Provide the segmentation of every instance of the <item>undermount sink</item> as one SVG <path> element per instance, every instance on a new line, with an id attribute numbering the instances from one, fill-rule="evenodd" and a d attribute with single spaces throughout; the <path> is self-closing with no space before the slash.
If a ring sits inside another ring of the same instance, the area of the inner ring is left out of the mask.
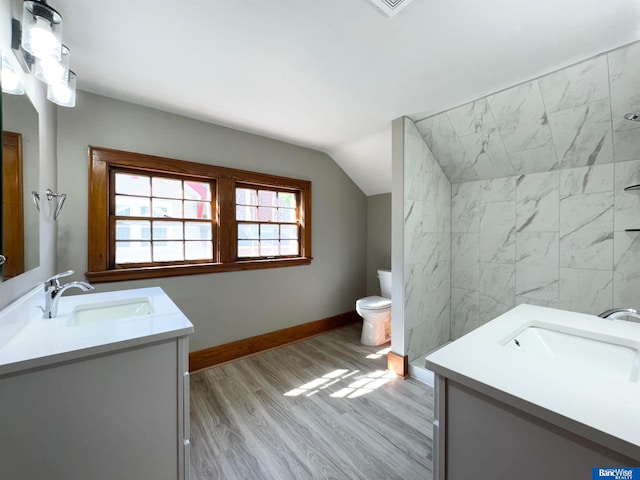
<path id="1" fill-rule="evenodd" d="M 89 322 L 98 322 L 118 320 L 126 318 L 146 316 L 154 313 L 152 306 L 148 298 L 144 297 L 83 305 L 76 306 L 72 313 L 72 323 L 76 325 L 85 324 Z"/>
<path id="2" fill-rule="evenodd" d="M 536 325 L 529 325 L 518 333 L 509 337 L 503 345 L 508 349 L 517 351 L 525 355 L 546 359 L 556 362 L 559 367 L 563 365 L 570 368 L 586 369 L 591 373 L 597 375 L 605 375 L 609 378 L 615 378 L 623 381 L 634 382 L 638 381 L 640 367 L 640 346 L 621 338 L 591 335 L 587 332 L 573 331 L 562 331 L 548 326 Z"/>

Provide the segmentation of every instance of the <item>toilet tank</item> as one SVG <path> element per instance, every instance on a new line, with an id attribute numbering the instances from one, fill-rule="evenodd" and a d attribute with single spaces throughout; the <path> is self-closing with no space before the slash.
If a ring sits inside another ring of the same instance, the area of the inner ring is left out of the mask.
<path id="1" fill-rule="evenodd" d="M 391 294 L 392 278 L 390 270 L 379 269 L 377 270 L 380 286 L 381 296 L 385 298 L 392 299 Z"/>

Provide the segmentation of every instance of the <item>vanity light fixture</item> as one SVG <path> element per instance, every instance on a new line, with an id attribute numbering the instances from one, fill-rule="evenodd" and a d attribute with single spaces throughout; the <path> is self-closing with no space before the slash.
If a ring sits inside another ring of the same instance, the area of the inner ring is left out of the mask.
<path id="1" fill-rule="evenodd" d="M 12 19 L 12 48 L 23 70 L 27 74 L 34 72 L 36 78 L 47 84 L 47 98 L 58 105 L 68 107 L 74 107 L 76 100 L 76 74 L 69 69 L 70 50 L 67 46 L 62 44 L 62 16 L 54 9 L 47 4 L 45 0 L 23 0 L 23 20 Z M 14 67 L 11 71 L 16 72 Z"/>
<path id="2" fill-rule="evenodd" d="M 62 17 L 58 12 L 43 1 L 25 0 L 23 4 L 23 16 L 21 44 L 24 49 L 37 58 L 42 59 L 53 57 L 59 61 L 61 59 L 62 43 Z"/>
<path id="3" fill-rule="evenodd" d="M 35 76 L 41 81 L 50 85 L 58 83 L 66 83 L 68 79 L 70 51 L 66 45 L 62 45 L 61 54 L 61 60 L 59 61 L 54 57 L 42 58 L 38 58 L 35 63 Z"/>
<path id="4" fill-rule="evenodd" d="M 25 93 L 24 84 L 22 74 L 19 68 L 15 68 L 12 64 L 9 53 L 3 50 L 1 53 L 2 61 L 1 77 L 0 82 L 2 86 L 2 92 L 5 93 L 17 95 L 21 95 Z"/>
<path id="5" fill-rule="evenodd" d="M 47 91 L 47 99 L 60 106 L 69 107 L 75 107 L 76 99 L 76 74 L 72 71 L 68 69 L 67 82 L 56 83 L 48 84 Z"/>

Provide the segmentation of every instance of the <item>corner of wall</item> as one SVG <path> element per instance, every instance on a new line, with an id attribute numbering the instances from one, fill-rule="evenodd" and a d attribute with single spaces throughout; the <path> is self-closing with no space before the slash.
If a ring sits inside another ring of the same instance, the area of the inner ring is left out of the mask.
<path id="1" fill-rule="evenodd" d="M 392 343 L 391 347 L 393 352 L 398 355 L 405 356 L 404 294 L 404 128 L 406 117 L 401 117 L 392 121 L 392 254 L 391 258 L 393 299 L 392 308 L 392 326 L 391 330 Z"/>

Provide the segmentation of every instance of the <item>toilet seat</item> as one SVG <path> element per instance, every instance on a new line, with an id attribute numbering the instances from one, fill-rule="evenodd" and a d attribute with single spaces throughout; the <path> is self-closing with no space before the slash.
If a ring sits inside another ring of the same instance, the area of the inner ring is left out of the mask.
<path id="1" fill-rule="evenodd" d="M 390 308 L 392 303 L 390 299 L 379 296 L 370 296 L 359 299 L 356 303 L 356 307 L 365 310 L 382 310 Z"/>

